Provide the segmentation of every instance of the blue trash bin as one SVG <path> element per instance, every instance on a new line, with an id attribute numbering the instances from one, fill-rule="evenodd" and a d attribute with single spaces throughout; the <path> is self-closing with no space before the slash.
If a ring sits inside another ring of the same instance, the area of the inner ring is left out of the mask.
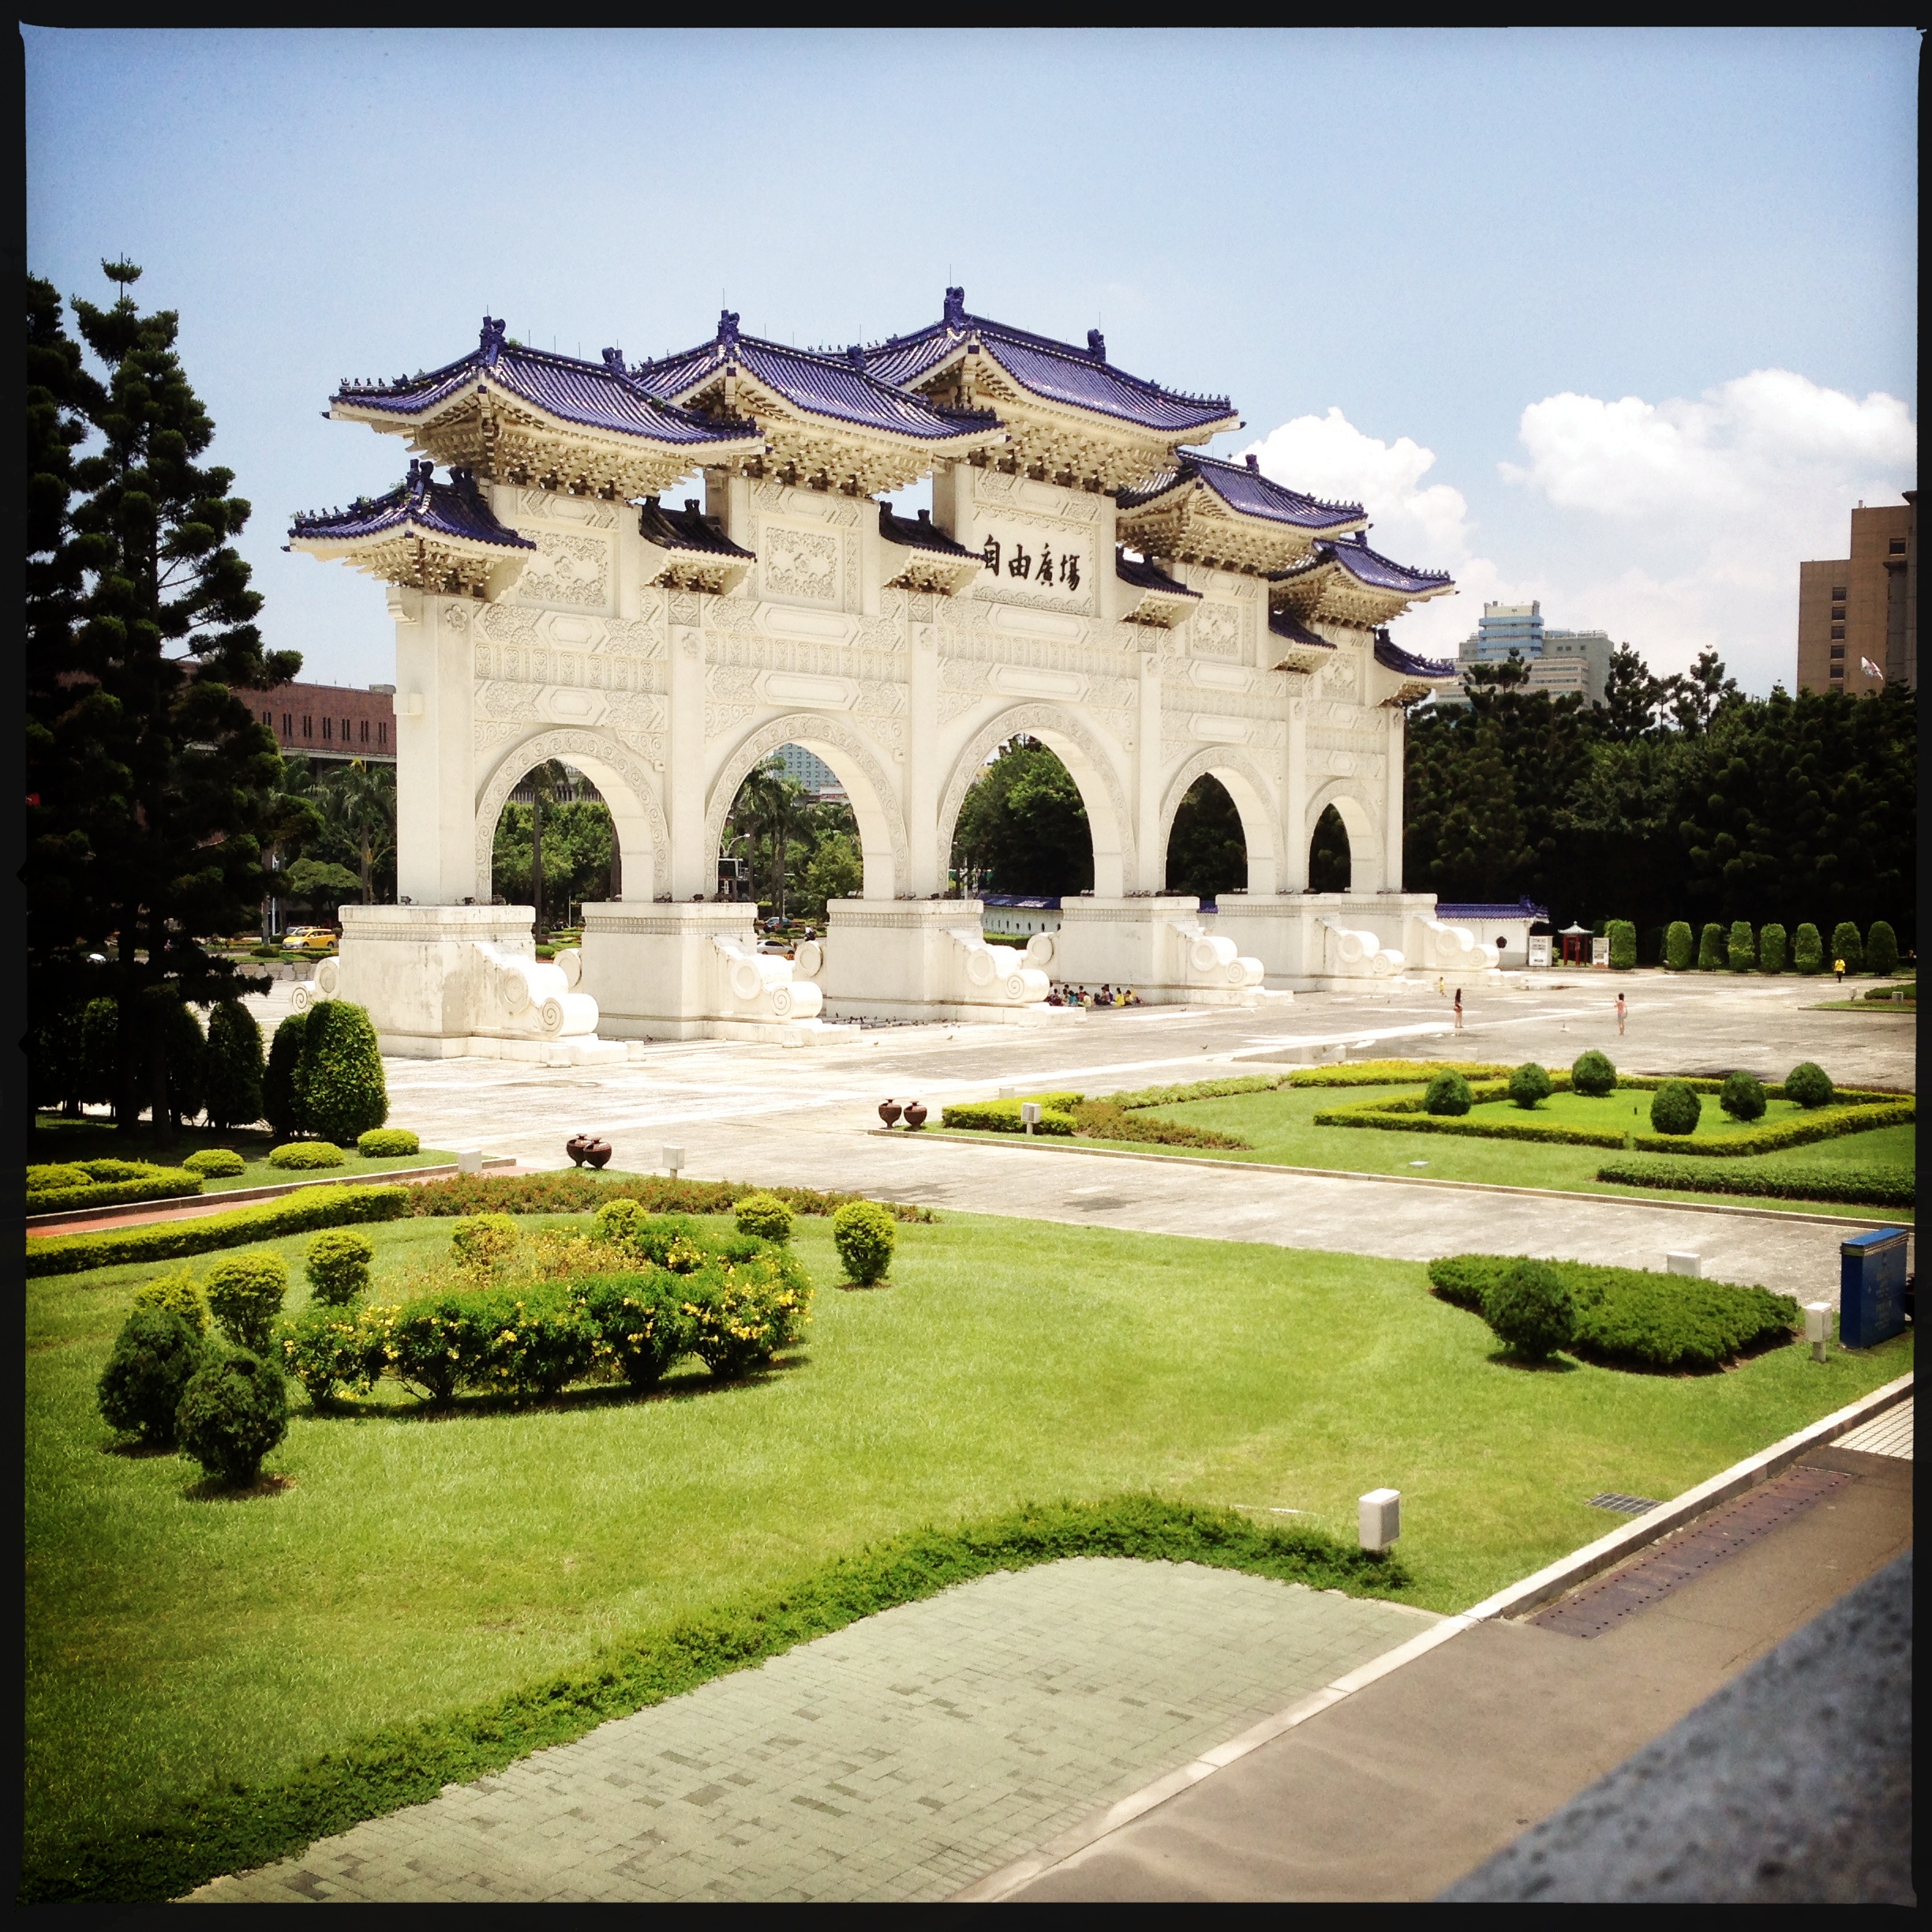
<path id="1" fill-rule="evenodd" d="M 1906 1324 L 1904 1302 L 1907 1274 L 1908 1231 L 1901 1227 L 1874 1230 L 1848 1238 L 1841 1243 L 1841 1275 L 1839 1335 L 1842 1345 L 1852 1348 L 1867 1348 L 1901 1332 Z"/>

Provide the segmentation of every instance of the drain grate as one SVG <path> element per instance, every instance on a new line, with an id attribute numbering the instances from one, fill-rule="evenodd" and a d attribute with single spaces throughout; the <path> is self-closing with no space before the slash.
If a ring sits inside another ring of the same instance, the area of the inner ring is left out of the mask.
<path id="1" fill-rule="evenodd" d="M 1659 1506 L 1657 1500 L 1617 1492 L 1602 1492 L 1588 1499 L 1588 1507 L 1634 1517 L 1646 1513 Z"/>
<path id="2" fill-rule="evenodd" d="M 1736 1500 L 1684 1532 L 1672 1536 L 1613 1575 L 1584 1586 L 1527 1619 L 1537 1627 L 1582 1638 L 1593 1638 L 1681 1587 L 1853 1481 L 1844 1472 L 1801 1466 Z"/>

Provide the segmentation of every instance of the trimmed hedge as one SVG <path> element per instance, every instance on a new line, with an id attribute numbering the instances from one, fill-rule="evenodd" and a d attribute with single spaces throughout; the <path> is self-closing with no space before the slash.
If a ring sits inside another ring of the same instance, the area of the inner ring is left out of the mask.
<path id="1" fill-rule="evenodd" d="M 1683 1080 L 1665 1080 L 1654 1092 L 1649 1114 L 1650 1124 L 1656 1134 L 1674 1138 L 1692 1136 L 1700 1121 L 1702 1101 L 1694 1090 Z"/>
<path id="2" fill-rule="evenodd" d="M 420 1137 L 410 1130 L 380 1127 L 365 1131 L 357 1138 L 357 1151 L 365 1158 L 393 1158 L 413 1155 L 420 1151 Z"/>
<path id="3" fill-rule="evenodd" d="M 408 1196 L 399 1212 L 417 1216 L 461 1217 L 491 1211 L 515 1215 L 592 1212 L 616 1200 L 632 1200 L 653 1214 L 719 1215 L 731 1213 L 739 1199 L 754 1194 L 770 1194 L 803 1216 L 829 1216 L 858 1195 L 784 1186 L 762 1187 L 749 1182 L 695 1181 L 654 1176 L 604 1176 L 578 1169 L 561 1169 L 546 1173 L 513 1176 L 459 1175 L 391 1191 Z M 913 1203 L 883 1202 L 897 1222 L 931 1222 L 938 1219 L 930 1208 Z"/>
<path id="4" fill-rule="evenodd" d="M 1082 1137 L 1174 1146 L 1225 1149 L 1249 1149 L 1252 1144 L 1238 1135 L 1162 1119 L 1137 1108 L 1131 1111 L 1114 1098 L 1084 1101 L 1074 1109 L 1073 1117 L 1076 1133 Z"/>
<path id="5" fill-rule="evenodd" d="M 1665 945 L 1665 964 L 1672 971 L 1687 971 L 1692 964 L 1694 942 L 1691 929 L 1687 921 L 1672 921 L 1667 930 Z"/>
<path id="6" fill-rule="evenodd" d="M 1915 1170 L 1909 1166 L 1875 1164 L 1858 1167 L 1825 1165 L 1765 1166 L 1755 1161 L 1674 1160 L 1654 1157 L 1611 1162 L 1599 1168 L 1596 1178 L 1601 1181 L 1644 1187 L 1746 1196 L 1909 1208 L 1915 1203 Z"/>
<path id="7" fill-rule="evenodd" d="M 1757 955 L 1750 925 L 1747 921 L 1738 920 L 1732 923 L 1726 942 L 1727 958 L 1729 968 L 1734 973 L 1750 972 L 1757 964 Z"/>
<path id="8" fill-rule="evenodd" d="M 1615 1065 L 1598 1049 L 1588 1049 L 1576 1059 L 1570 1070 L 1570 1086 L 1573 1091 L 1587 1097 L 1605 1097 L 1616 1088 L 1619 1081 Z"/>
<path id="9" fill-rule="evenodd" d="M 341 1148 L 325 1140 L 290 1143 L 273 1148 L 268 1156 L 268 1165 L 279 1170 L 307 1171 L 334 1169 L 344 1166 L 346 1157 Z"/>
<path id="10" fill-rule="evenodd" d="M 286 1381 L 278 1365 L 245 1350 L 209 1355 L 185 1386 L 178 1416 L 178 1432 L 182 1451 L 201 1464 L 209 1477 L 238 1488 L 249 1486 L 258 1479 L 262 1458 L 283 1440 L 287 1428 L 288 1408 Z"/>
<path id="11" fill-rule="evenodd" d="M 1468 1114 L 1473 1104 L 1472 1091 L 1467 1080 L 1455 1068 L 1446 1068 L 1431 1078 L 1424 1097 L 1425 1111 L 1434 1117 L 1459 1117 Z"/>
<path id="12" fill-rule="evenodd" d="M 151 1447 L 170 1448 L 175 1440 L 176 1419 L 184 1392 L 201 1365 L 204 1350 L 200 1336 L 174 1311 L 160 1305 L 135 1305 L 121 1330 L 95 1389 L 101 1417 L 118 1432 L 133 1436 Z"/>
<path id="13" fill-rule="evenodd" d="M 1750 1121 L 1762 1118 L 1766 1111 L 1767 1100 L 1763 1084 L 1747 1070 L 1737 1069 L 1726 1078 L 1719 1100 L 1723 1110 L 1737 1121 Z"/>
<path id="14" fill-rule="evenodd" d="M 1851 921 L 1841 921 L 1833 929 L 1831 941 L 1832 961 L 1835 969 L 1836 961 L 1843 960 L 1846 972 L 1855 975 L 1862 973 L 1864 968 L 1863 949 L 1858 927 Z"/>
<path id="15" fill-rule="evenodd" d="M 109 1266 L 174 1259 L 326 1227 L 397 1219 L 410 1211 L 410 1189 L 399 1186 L 318 1188 L 231 1212 L 126 1230 L 63 1237 L 29 1237 L 26 1245 L 24 1273 L 30 1277 L 75 1273 Z"/>
<path id="16" fill-rule="evenodd" d="M 1697 963 L 1699 971 L 1716 971 L 1722 969 L 1727 963 L 1728 950 L 1724 928 L 1714 923 L 1709 923 L 1703 927 L 1699 938 Z"/>
<path id="17" fill-rule="evenodd" d="M 199 1196 L 203 1191 L 203 1175 L 186 1168 L 167 1168 L 145 1163 L 103 1160 L 28 1169 L 24 1212 L 30 1215 L 73 1212 L 82 1209 Z M 47 1184 L 36 1186 L 36 1178 Z"/>
<path id="18" fill-rule="evenodd" d="M 1835 1087 L 1829 1075 L 1814 1062 L 1805 1061 L 1795 1067 L 1788 1076 L 1783 1087 L 1785 1095 L 1809 1110 L 1830 1105 L 1835 1098 Z"/>
<path id="19" fill-rule="evenodd" d="M 1605 931 L 1609 942 L 1609 966 L 1612 971 L 1631 971 L 1637 966 L 1638 944 L 1636 927 L 1634 922 L 1614 919 L 1607 923 Z"/>
<path id="20" fill-rule="evenodd" d="M 343 1000 L 324 1000 L 311 1006 L 292 1083 L 303 1132 L 339 1145 L 354 1144 L 362 1133 L 384 1126 L 389 1110 L 386 1084 L 376 1035 L 365 1008 Z"/>
<path id="21" fill-rule="evenodd" d="M 1797 972 L 1805 975 L 1816 974 L 1822 969 L 1824 960 L 1822 942 L 1816 925 L 1806 921 L 1798 927 L 1794 941 L 1793 962 Z"/>
<path id="22" fill-rule="evenodd" d="M 204 1285 L 208 1309 L 219 1327 L 240 1348 L 259 1355 L 271 1348 L 275 1324 L 281 1312 L 286 1293 L 289 1271 L 282 1256 L 271 1249 L 227 1256 L 210 1271 Z"/>
<path id="23" fill-rule="evenodd" d="M 832 1230 L 836 1247 L 850 1279 L 862 1286 L 872 1286 L 882 1279 L 891 1264 L 897 1232 L 891 1216 L 876 1204 L 861 1200 L 842 1206 L 833 1217 Z"/>
<path id="24" fill-rule="evenodd" d="M 1774 922 L 1763 927 L 1759 935 L 1759 970 L 1766 974 L 1780 974 L 1785 970 L 1788 962 L 1788 940 L 1785 927 Z"/>
<path id="25" fill-rule="evenodd" d="M 1881 919 L 1874 923 L 1867 935 L 1864 952 L 1864 963 L 1866 972 L 1881 977 L 1890 975 L 1897 968 L 1899 953 L 1896 934 L 1889 923 Z"/>
<path id="26" fill-rule="evenodd" d="M 1550 1073 L 1537 1062 L 1525 1062 L 1513 1070 L 1507 1085 L 1507 1095 L 1511 1103 L 1522 1110 L 1533 1110 L 1541 1101 L 1548 1098 L 1556 1089 Z"/>
<path id="27" fill-rule="evenodd" d="M 1800 1325 L 1795 1300 L 1763 1289 L 1649 1271 L 1552 1260 L 1545 1264 L 1571 1291 L 1576 1326 L 1569 1352 L 1608 1366 L 1678 1372 L 1717 1370 L 1746 1350 L 1790 1338 Z M 1427 1273 L 1437 1295 L 1455 1305 L 1482 1314 L 1488 1297 L 1525 1257 L 1466 1253 L 1430 1262 Z"/>
<path id="28" fill-rule="evenodd" d="M 1525 1258 L 1513 1261 L 1484 1291 L 1480 1311 L 1497 1338 L 1521 1358 L 1537 1362 L 1573 1345 L 1576 1334 L 1576 1309 L 1568 1285 L 1554 1267 Z"/>
<path id="29" fill-rule="evenodd" d="M 1342 1087 L 1366 1084 L 1397 1084 L 1427 1081 L 1446 1064 L 1451 1064 L 1466 1078 L 1473 1080 L 1495 1078 L 1506 1079 L 1513 1069 L 1505 1063 L 1447 1063 L 1438 1061 L 1390 1060 L 1299 1069 L 1288 1076 L 1288 1084 L 1294 1087 Z"/>
<path id="30" fill-rule="evenodd" d="M 1021 1115 L 1022 1098 L 1016 1098 L 943 1107 L 941 1126 L 962 1130 L 1020 1134 L 1026 1131 Z M 1039 1103 L 1042 1114 L 1033 1130 L 1035 1133 L 1069 1137 L 1076 1132 L 1073 1110 L 1082 1102 L 1084 1095 L 1070 1091 L 1025 1095 L 1023 1100 Z"/>
<path id="31" fill-rule="evenodd" d="M 143 1825 L 62 1843 L 22 1873 L 21 1900 L 150 1900 L 178 1896 L 219 1874 L 268 1864 L 358 1822 L 433 1799 L 444 1785 L 489 1776 L 540 1749 L 576 1740 L 612 1717 L 631 1714 L 878 1613 L 982 1576 L 1083 1556 L 1196 1563 L 1368 1597 L 1389 1597 L 1411 1580 L 1401 1557 L 1362 1552 L 1317 1530 L 1257 1522 L 1231 1510 L 1183 1504 L 1150 1495 L 1032 1505 L 959 1526 L 922 1528 L 862 1547 L 796 1577 L 624 1638 L 569 1669 L 547 1674 L 508 1694 L 446 1714 L 391 1723 L 260 1785 L 224 1783 L 163 1803 Z"/>
<path id="32" fill-rule="evenodd" d="M 208 1147 L 189 1155 L 182 1164 L 185 1169 L 207 1178 L 238 1177 L 245 1172 L 246 1163 L 241 1155 L 230 1148 Z"/>
<path id="33" fill-rule="evenodd" d="M 203 1103 L 208 1119 L 218 1129 L 225 1131 L 250 1125 L 263 1117 L 264 1056 L 260 1027 L 252 1013 L 238 1000 L 231 998 L 216 1002 L 209 1017 L 203 1065 Z"/>
<path id="34" fill-rule="evenodd" d="M 263 1114 L 278 1141 L 286 1141 L 301 1129 L 302 1119 L 295 1080 L 308 1020 L 307 1012 L 290 1013 L 279 1024 L 270 1043 L 263 1080 Z"/>

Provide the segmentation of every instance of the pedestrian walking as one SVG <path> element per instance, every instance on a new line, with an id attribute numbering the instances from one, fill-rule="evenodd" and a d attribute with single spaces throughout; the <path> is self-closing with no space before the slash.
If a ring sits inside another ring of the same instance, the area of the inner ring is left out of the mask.
<path id="1" fill-rule="evenodd" d="M 1842 958 L 1838 958 L 1834 960 L 1834 969 L 1837 982 L 1840 987 L 1843 983 L 1846 968 L 1845 960 Z"/>
<path id="2" fill-rule="evenodd" d="M 1618 1035 L 1620 1039 L 1624 1034 L 1627 1009 L 1625 995 L 1619 990 L 1616 998 L 1616 1008 Z"/>
<path id="3" fill-rule="evenodd" d="M 1454 999 L 1454 1028 L 1455 1034 L 1459 1035 L 1462 1031 L 1463 1020 L 1463 1009 L 1462 990 L 1459 987 L 1455 990 Z"/>

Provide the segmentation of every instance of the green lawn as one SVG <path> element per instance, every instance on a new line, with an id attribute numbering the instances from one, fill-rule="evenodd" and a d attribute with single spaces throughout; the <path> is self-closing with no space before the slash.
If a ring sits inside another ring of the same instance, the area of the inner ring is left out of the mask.
<path id="1" fill-rule="evenodd" d="M 1560 1126 L 1616 1133 L 1650 1133 L 1649 1110 L 1655 1096 L 1652 1089 L 1619 1089 L 1606 1096 L 1593 1097 L 1564 1091 L 1555 1093 L 1531 1110 L 1524 1110 L 1507 1099 L 1477 1103 L 1464 1118 L 1470 1122 L 1507 1125 L 1529 1121 Z M 1698 1121 L 1691 1138 L 1700 1141 L 1732 1138 L 1800 1116 L 1805 1110 L 1795 1101 L 1769 1098 L 1765 1114 L 1757 1121 L 1739 1121 L 1722 1110 L 1716 1095 L 1702 1095 Z"/>
<path id="2" fill-rule="evenodd" d="M 1317 1112 L 1417 1091 L 1410 1086 L 1302 1087 L 1161 1106 L 1151 1110 L 1159 1118 L 1238 1135 L 1252 1143 L 1250 1150 L 1175 1149 L 1193 1158 L 1429 1178 L 1711 1203 L 1712 1196 L 1602 1183 L 1593 1178 L 1601 1165 L 1619 1156 L 1612 1150 L 1378 1129 L 1316 1127 L 1312 1118 Z M 1841 1136 L 1760 1157 L 1767 1169 L 1816 1164 L 1915 1163 L 1915 1124 L 1908 1124 Z M 1579 1095 L 1555 1095 L 1537 1110 L 1534 1118 L 1566 1118 L 1563 1110 L 1597 1106 L 1619 1116 L 1636 1100 L 1642 1129 L 1646 1131 L 1649 1091 L 1635 1089 L 1593 1102 Z M 1793 1199 L 1785 1205 L 1837 1215 L 1910 1222 L 1911 1209 L 1861 1209 Z M 1705 1095 L 1700 1119 L 1699 1135 L 1735 1131 L 1712 1095 Z M 1471 1110 L 1522 1120 L 1523 1111 L 1503 1101 Z M 1076 1143 L 1115 1146 L 1159 1157 L 1163 1150 L 1146 1143 Z M 1772 1101 L 1767 1119 L 1794 1110 L 1792 1103 Z M 968 1138 L 1007 1141 L 1012 1136 L 975 1134 Z"/>
<path id="3" fill-rule="evenodd" d="M 183 1127 L 166 1149 L 156 1147 L 151 1127 L 144 1125 L 131 1133 L 119 1132 L 103 1121 L 48 1125 L 44 1117 L 36 1128 L 32 1160 L 39 1163 L 114 1158 L 175 1166 L 204 1148 L 227 1147 L 242 1155 L 247 1165 L 242 1175 L 204 1178 L 202 1192 L 206 1195 L 321 1178 L 347 1178 L 431 1166 L 454 1165 L 455 1152 L 425 1148 L 411 1155 L 371 1159 L 346 1148 L 343 1166 L 320 1170 L 279 1169 L 270 1166 L 266 1157 L 276 1142 L 271 1134 L 259 1131 L 219 1133 L 208 1128 Z"/>
<path id="4" fill-rule="evenodd" d="M 242 1501 L 197 1500 L 194 1470 L 178 1458 L 114 1453 L 92 1390 L 142 1267 L 27 1282 L 28 1828 L 30 1860 L 74 1833 L 118 1828 L 215 1779 L 255 1784 L 382 1724 L 470 1706 L 750 1589 L 774 1589 L 872 1537 L 1038 1502 L 1150 1490 L 1176 1500 L 1305 1512 L 1261 1520 L 1319 1526 L 1353 1541 L 1355 1497 L 1383 1483 L 1403 1490 L 1407 1599 L 1440 1610 L 1460 1608 L 1614 1526 L 1584 1499 L 1606 1489 L 1666 1498 L 1908 1367 L 1910 1339 L 1817 1367 L 1795 1346 L 1709 1378 L 1649 1377 L 1582 1366 L 1534 1373 L 1500 1362 L 1481 1321 L 1434 1300 L 1415 1264 L 955 1215 L 901 1229 L 891 1289 L 843 1294 L 826 1223 L 801 1219 L 796 1245 L 822 1288 L 807 1348 L 768 1378 L 730 1386 L 687 1372 L 642 1402 L 590 1388 L 523 1413 L 470 1403 L 438 1417 L 394 1398 L 347 1416 L 298 1418 L 268 1467 L 293 1487 Z M 418 1219 L 376 1227 L 378 1294 L 445 1246 L 448 1222 Z M 299 1272 L 303 1236 L 275 1243 Z"/>

